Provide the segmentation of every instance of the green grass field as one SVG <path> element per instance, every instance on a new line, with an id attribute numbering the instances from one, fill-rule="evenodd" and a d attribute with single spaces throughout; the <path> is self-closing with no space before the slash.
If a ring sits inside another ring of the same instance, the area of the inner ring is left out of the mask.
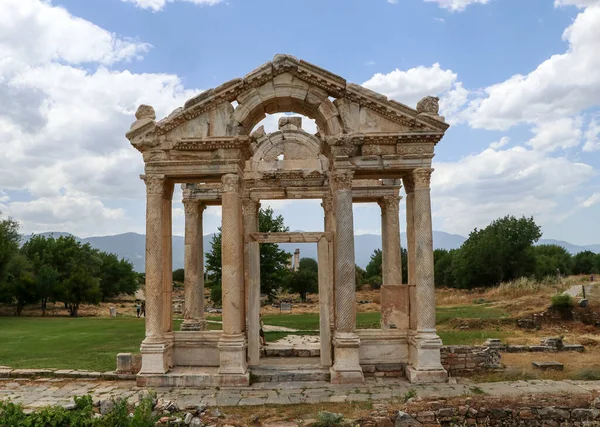
<path id="1" fill-rule="evenodd" d="M 15 368 L 37 368 L 82 369 L 101 371 L 109 371 L 115 368 L 116 354 L 120 352 L 137 352 L 144 335 L 144 320 L 135 318 L 78 318 L 0 317 L 0 366 L 9 366 Z M 284 314 L 278 315 L 264 316 L 263 320 L 266 325 L 281 326 L 296 329 L 305 334 L 315 334 L 319 327 L 319 314 Z M 506 316 L 501 310 L 490 308 L 483 305 L 437 308 L 438 323 L 453 318 L 497 318 Z M 504 338 L 502 332 L 494 331 L 459 330 L 442 331 L 438 332 L 445 344 L 471 344 L 480 343 L 489 337 Z M 369 328 L 380 328 L 380 312 L 357 313 L 357 327 L 362 329 Z M 290 334 L 286 332 L 267 332 L 265 336 L 267 341 L 271 342 Z M 209 323 L 211 329 L 221 329 L 221 325 L 217 323 Z M 181 320 L 174 320 L 174 330 L 178 330 Z M 209 320 L 220 321 L 220 317 L 210 315 Z"/>

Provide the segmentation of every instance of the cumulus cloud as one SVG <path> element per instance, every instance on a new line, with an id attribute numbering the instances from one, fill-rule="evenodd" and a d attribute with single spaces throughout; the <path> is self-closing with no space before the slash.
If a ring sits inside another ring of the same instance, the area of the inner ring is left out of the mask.
<path id="1" fill-rule="evenodd" d="M 128 41 L 49 3 L 30 0 L 7 0 L 0 3 L 0 58 L 0 130 L 0 182 L 3 190 L 10 190 L 33 198 L 30 202 L 3 200 L 3 210 L 23 222 L 25 232 L 56 230 L 78 233 L 123 231 L 132 224 L 123 217 L 123 209 L 106 206 L 107 200 L 114 199 L 144 201 L 144 187 L 138 176 L 143 170 L 143 163 L 138 153 L 130 147 L 123 134 L 134 119 L 133 114 L 140 103 L 154 105 L 158 116 L 163 116 L 197 92 L 185 90 L 177 76 L 166 74 L 140 74 L 109 69 L 110 63 L 135 59 L 147 49 L 146 44 Z"/>
<path id="2" fill-rule="evenodd" d="M 510 141 L 510 138 L 508 137 L 502 137 L 500 140 L 493 142 L 489 145 L 489 148 L 493 150 L 496 150 L 507 145 Z"/>
<path id="3" fill-rule="evenodd" d="M 564 31 L 563 38 L 570 45 L 565 53 L 552 56 L 527 75 L 514 75 L 507 80 L 483 89 L 484 96 L 471 100 L 466 116 L 472 127 L 485 129 L 505 130 L 519 123 L 535 123 L 542 121 L 547 122 L 566 117 L 574 116 L 587 109 L 597 105 L 600 98 L 600 56 L 596 53 L 600 51 L 600 7 L 597 2 L 574 1 L 569 3 L 588 7 L 579 13 L 572 24 Z"/>
<path id="4" fill-rule="evenodd" d="M 438 4 L 442 8 L 449 10 L 453 12 L 458 12 L 462 11 L 472 4 L 487 4 L 490 0 L 423 0 L 426 2 L 434 2 Z"/>
<path id="5" fill-rule="evenodd" d="M 122 0 L 123 2 L 132 3 L 137 7 L 144 9 L 149 9 L 153 11 L 160 11 L 165 7 L 166 3 L 171 3 L 178 0 Z M 207 6 L 212 6 L 218 4 L 222 2 L 222 0 L 180 0 L 178 1 L 182 1 L 198 5 Z"/>
<path id="6" fill-rule="evenodd" d="M 429 67 L 421 66 L 405 70 L 397 69 L 386 74 L 377 72 L 371 79 L 363 83 L 363 86 L 404 104 L 414 107 L 419 100 L 428 95 L 440 96 L 440 111 L 442 115 L 449 116 L 449 123 L 453 122 L 454 117 L 468 100 L 469 92 L 464 88 L 462 83 L 457 81 L 458 75 L 451 70 L 444 70 L 438 62 Z"/>
<path id="7" fill-rule="evenodd" d="M 558 149 L 566 149 L 579 146 L 582 135 L 582 122 L 581 118 L 561 118 L 556 120 L 548 122 L 541 122 L 535 125 L 532 130 L 535 136 L 528 141 L 527 144 L 537 150 L 546 151 L 554 151 Z"/>
<path id="8" fill-rule="evenodd" d="M 585 152 L 591 152 L 600 150 L 600 122 L 596 119 L 592 119 L 589 124 L 587 130 L 585 134 L 585 143 L 582 149 Z"/>
<path id="9" fill-rule="evenodd" d="M 594 194 L 584 201 L 582 204 L 583 207 L 588 208 L 600 202 L 600 193 L 594 193 Z"/>
<path id="10" fill-rule="evenodd" d="M 476 226 L 480 227 L 503 215 L 533 215 L 542 222 L 552 220 L 557 205 L 556 196 L 569 195 L 594 176 L 594 171 L 591 166 L 581 163 L 573 162 L 563 157 L 550 157 L 545 153 L 520 146 L 516 146 L 505 150 L 487 149 L 480 153 L 467 156 L 456 162 L 436 162 L 432 182 L 432 197 L 434 202 L 435 214 L 442 222 L 443 229 L 465 234 Z"/>
<path id="11" fill-rule="evenodd" d="M 576 6 L 580 8 L 582 8 L 600 4 L 600 0 L 555 0 L 554 5 L 555 7 L 568 6 Z"/>

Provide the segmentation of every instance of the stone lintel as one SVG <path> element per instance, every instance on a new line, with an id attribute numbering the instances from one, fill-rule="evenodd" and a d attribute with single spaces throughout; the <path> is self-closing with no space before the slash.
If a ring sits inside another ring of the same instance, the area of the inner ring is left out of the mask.
<path id="1" fill-rule="evenodd" d="M 250 241 L 255 241 L 259 243 L 318 243 L 320 239 L 324 237 L 326 240 L 331 241 L 333 238 L 333 233 L 329 232 L 294 232 L 272 233 L 263 233 L 257 232 L 248 234 Z"/>

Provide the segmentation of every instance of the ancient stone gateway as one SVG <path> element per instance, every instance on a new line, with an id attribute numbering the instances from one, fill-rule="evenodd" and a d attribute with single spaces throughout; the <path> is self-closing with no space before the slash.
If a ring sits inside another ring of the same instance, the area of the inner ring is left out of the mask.
<path id="1" fill-rule="evenodd" d="M 258 325 L 260 288 L 260 242 L 317 242 L 319 251 L 319 289 L 321 305 L 321 363 L 330 368 L 332 383 L 363 383 L 365 372 L 375 366 L 405 366 L 406 375 L 411 382 L 441 382 L 448 377 L 440 362 L 441 341 L 436 332 L 430 192 L 431 163 L 436 145 L 449 127 L 438 114 L 437 98 L 426 97 L 413 109 L 291 56 L 281 54 L 247 75 L 195 96 L 164 119 L 156 122 L 153 107 L 141 105 L 126 138 L 144 155 L 147 196 L 146 231 L 146 336 L 141 345 L 142 367 L 138 377 L 139 384 L 172 386 L 249 385 L 250 371 L 259 359 Z M 382 328 L 375 330 L 356 330 L 354 238 L 352 204 L 375 201 L 381 206 L 383 244 Z M 206 331 L 203 311 L 202 216 L 205 205 L 222 205 L 222 253 L 223 331 Z M 258 234 L 258 212 L 260 199 L 322 199 L 325 227 L 323 233 Z M 172 197 L 175 183 L 184 184 L 185 226 L 185 318 L 180 331 L 173 331 L 171 307 L 172 282 L 171 231 Z M 319 129 L 315 136 L 303 131 L 298 117 L 281 118 L 279 131 L 267 135 L 262 128 L 251 132 L 267 113 L 292 112 L 314 118 Z M 399 209 L 401 184 L 406 192 L 408 247 L 408 283 L 402 283 Z"/>

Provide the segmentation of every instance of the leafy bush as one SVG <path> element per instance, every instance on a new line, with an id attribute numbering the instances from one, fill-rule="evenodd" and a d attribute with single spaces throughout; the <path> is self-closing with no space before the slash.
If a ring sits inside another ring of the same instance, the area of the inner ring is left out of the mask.
<path id="1" fill-rule="evenodd" d="M 551 297 L 551 307 L 554 308 L 560 309 L 569 308 L 573 307 L 573 301 L 571 296 L 567 294 L 558 294 Z"/>
<path id="2" fill-rule="evenodd" d="M 60 406 L 46 407 L 30 414 L 25 414 L 21 405 L 10 402 L 0 401 L 0 426 L 21 427 L 102 427 L 149 427 L 155 425 L 157 417 L 152 415 L 153 403 L 154 396 L 148 396 L 142 399 L 130 417 L 129 409 L 126 399 L 120 399 L 114 402 L 114 409 L 105 415 L 96 419 L 91 396 L 74 397 L 76 406 L 74 410 L 68 410 Z"/>
<path id="3" fill-rule="evenodd" d="M 323 411 L 318 413 L 317 418 L 317 422 L 313 424 L 316 427 L 332 427 L 341 425 L 343 418 L 343 414 L 327 412 Z"/>

